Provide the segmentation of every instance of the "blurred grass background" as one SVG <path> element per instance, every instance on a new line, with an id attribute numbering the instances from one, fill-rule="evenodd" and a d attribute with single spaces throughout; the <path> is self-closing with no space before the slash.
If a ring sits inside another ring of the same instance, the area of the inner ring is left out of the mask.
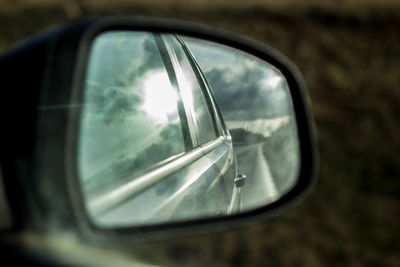
<path id="1" fill-rule="evenodd" d="M 400 157 L 398 153 L 400 149 L 400 0 L 373 0 L 361 1 L 351 0 L 321 1 L 289 0 L 281 1 L 197 0 L 190 2 L 174 0 L 137 1 L 117 0 L 110 1 L 78 0 L 63 1 L 47 0 L 0 0 L 0 51 L 50 26 L 88 15 L 126 15 L 159 16 L 186 20 L 215 26 L 241 33 L 272 46 L 288 56 L 299 67 L 307 82 L 315 116 L 320 145 L 320 171 L 318 183 L 313 193 L 296 207 L 276 219 L 260 222 L 246 228 L 231 231 L 138 245 L 132 253 L 153 263 L 162 263 L 173 266 L 361 266 L 400 266 Z"/>

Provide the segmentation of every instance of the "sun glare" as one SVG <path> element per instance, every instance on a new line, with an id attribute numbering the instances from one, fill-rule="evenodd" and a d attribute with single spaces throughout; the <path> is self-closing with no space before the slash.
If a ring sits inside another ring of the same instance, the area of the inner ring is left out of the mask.
<path id="1" fill-rule="evenodd" d="M 151 71 L 146 74 L 144 78 L 142 83 L 143 103 L 141 107 L 141 110 L 148 114 L 156 123 L 166 124 L 170 121 L 172 116 L 176 118 L 177 112 L 177 106 L 178 96 L 176 90 L 172 86 L 170 82 L 169 78 L 166 72 L 160 71 Z"/>

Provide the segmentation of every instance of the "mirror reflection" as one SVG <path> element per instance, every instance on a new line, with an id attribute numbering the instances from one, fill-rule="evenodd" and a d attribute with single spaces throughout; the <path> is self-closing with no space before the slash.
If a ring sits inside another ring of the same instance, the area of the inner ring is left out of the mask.
<path id="1" fill-rule="evenodd" d="M 110 31 L 99 34 L 91 46 L 84 87 L 79 136 L 78 165 L 81 186 L 87 212 L 95 224 L 104 227 L 127 227 L 223 216 L 262 207 L 277 200 L 296 184 L 299 166 L 299 148 L 296 125 L 290 94 L 285 79 L 275 67 L 248 54 L 217 43 L 171 34 L 125 31 Z"/>

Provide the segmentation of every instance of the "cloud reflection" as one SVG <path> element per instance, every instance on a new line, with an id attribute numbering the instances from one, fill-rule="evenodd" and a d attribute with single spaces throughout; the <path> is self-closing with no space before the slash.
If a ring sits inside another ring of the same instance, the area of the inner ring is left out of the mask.
<path id="1" fill-rule="evenodd" d="M 238 50 L 218 44 L 193 38 L 184 37 L 184 39 L 199 63 L 213 90 L 217 102 L 227 126 L 231 133 L 238 159 L 239 169 L 256 181 L 258 176 L 261 182 L 269 177 L 280 194 L 286 192 L 295 184 L 299 167 L 299 144 L 296 127 L 296 121 L 289 89 L 284 76 L 273 66 L 253 56 Z M 246 186 L 254 198 L 254 203 L 265 204 L 265 196 L 258 196 L 254 195 L 259 187 L 255 186 L 253 191 L 250 186 Z M 256 167 L 265 165 L 270 168 L 262 168 L 264 173 L 255 172 Z M 276 197 L 269 200 L 274 201 Z"/>
<path id="2" fill-rule="evenodd" d="M 213 89 L 216 99 L 225 119 L 228 120 L 241 120 L 272 119 L 283 116 L 293 116 L 293 110 L 290 96 L 286 81 L 279 71 L 272 66 L 252 56 L 237 50 L 197 39 L 185 37 L 185 41 L 194 54 Z M 217 54 L 219 55 L 216 60 L 214 57 Z"/>
<path id="3" fill-rule="evenodd" d="M 180 124 L 177 105 L 179 98 L 176 90 L 171 83 L 153 35 L 147 32 L 106 32 L 97 37 L 91 51 L 87 77 L 81 130 L 80 151 L 80 164 L 81 176 L 86 188 L 95 188 L 146 168 L 159 161 L 184 151 L 183 133 Z"/>

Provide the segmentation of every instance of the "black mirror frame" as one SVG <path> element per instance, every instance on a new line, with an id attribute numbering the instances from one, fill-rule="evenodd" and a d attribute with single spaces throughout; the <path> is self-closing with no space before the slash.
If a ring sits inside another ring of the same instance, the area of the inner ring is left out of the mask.
<path id="1" fill-rule="evenodd" d="M 43 220 L 34 215 L 30 217 L 36 227 L 48 231 L 43 222 L 48 218 L 53 218 L 62 229 L 74 229 L 80 237 L 88 241 L 112 243 L 130 243 L 145 239 L 164 238 L 181 235 L 189 235 L 242 226 L 260 219 L 275 217 L 294 205 L 311 191 L 316 182 L 317 164 L 317 154 L 314 124 L 311 114 L 305 83 L 299 71 L 286 57 L 269 47 L 233 33 L 210 27 L 179 21 L 148 18 L 90 18 L 55 29 L 51 32 L 33 40 L 29 46 L 23 45 L 10 53 L 11 56 L 19 51 L 26 51 L 27 47 L 39 47 L 47 55 L 42 64 L 42 78 L 36 87 L 40 95 L 38 103 L 57 103 L 79 104 L 82 97 L 84 81 L 89 53 L 92 42 L 99 33 L 111 30 L 149 31 L 164 33 L 173 33 L 212 41 L 233 47 L 253 55 L 275 66 L 286 78 L 293 102 L 299 136 L 301 160 L 298 180 L 295 186 L 280 199 L 266 206 L 247 212 L 226 217 L 209 218 L 147 226 L 107 229 L 99 227 L 92 223 L 85 209 L 81 192 L 76 158 L 79 128 L 78 124 L 80 113 L 79 109 L 61 111 L 56 117 L 46 114 L 40 114 L 33 120 L 43 128 L 36 127 L 35 134 L 41 138 L 36 146 L 32 161 L 38 165 L 36 173 L 22 183 L 39 184 L 53 189 L 55 193 L 45 196 L 34 187 L 31 198 L 38 202 L 35 206 L 49 206 L 47 212 L 42 212 Z M 63 215 L 53 216 L 60 209 L 72 211 L 74 216 Z M 26 218 L 22 210 L 13 214 L 17 221 Z M 60 203 L 53 207 L 49 203 L 53 202 L 54 194 L 60 198 Z M 15 174 L 19 171 L 6 169 L 6 174 Z M 8 188 L 16 188 L 17 184 L 9 181 Z M 60 179 L 49 181 L 51 176 L 57 176 Z M 58 129 L 60 134 L 54 134 L 54 129 Z M 59 144 L 63 144 L 59 149 L 55 149 Z M 28 223 L 21 223 L 21 228 Z M 49 162 L 54 165 L 50 169 Z M 35 208 L 39 210 L 45 210 L 45 208 Z"/>

